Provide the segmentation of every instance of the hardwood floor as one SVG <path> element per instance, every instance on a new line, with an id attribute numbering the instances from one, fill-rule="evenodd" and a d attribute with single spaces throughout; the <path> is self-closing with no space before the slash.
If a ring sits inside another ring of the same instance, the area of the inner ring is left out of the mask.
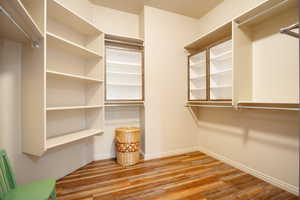
<path id="1" fill-rule="evenodd" d="M 112 160 L 106 160 L 93 162 L 63 178 L 57 182 L 57 194 L 59 200 L 173 200 L 177 199 L 188 200 L 297 200 L 297 197 L 252 176 L 199 152 L 194 152 L 185 154 L 147 161 L 143 161 L 133 167 L 124 168 L 117 164 Z"/>

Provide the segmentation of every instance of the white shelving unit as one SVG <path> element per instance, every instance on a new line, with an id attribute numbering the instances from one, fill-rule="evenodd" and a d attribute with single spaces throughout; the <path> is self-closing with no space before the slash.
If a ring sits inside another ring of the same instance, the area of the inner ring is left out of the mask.
<path id="1" fill-rule="evenodd" d="M 143 71 L 142 52 L 139 50 L 135 50 L 122 48 L 110 47 L 106 47 L 106 101 L 143 101 Z"/>
<path id="2" fill-rule="evenodd" d="M 232 40 L 228 40 L 226 41 L 221 43 L 217 45 L 210 48 L 210 99 L 215 100 L 231 100 L 232 98 Z"/>
<path id="3" fill-rule="evenodd" d="M 40 156 L 49 149 L 89 137 L 103 133 L 104 117 L 104 65 L 103 67 L 104 34 L 95 26 L 76 13 L 66 8 L 61 4 L 55 0 L 28 1 L 23 0 L 31 4 L 38 3 L 43 4 L 45 9 L 37 9 L 43 12 L 42 15 L 46 22 L 40 30 L 45 30 L 44 37 L 46 39 L 41 42 L 40 48 L 36 49 L 31 48 L 28 44 L 25 48 L 23 59 L 24 66 L 23 79 L 23 91 L 27 94 L 23 96 L 23 152 L 34 155 Z M 32 8 L 37 5 L 31 5 Z"/>
<path id="4" fill-rule="evenodd" d="M 208 102 L 227 101 L 231 103 L 232 95 L 232 56 L 232 40 L 230 39 L 231 35 L 231 23 L 228 23 L 202 37 L 186 47 L 186 49 L 190 52 L 188 72 L 189 88 L 188 101 L 199 102 Z"/>
<path id="5" fill-rule="evenodd" d="M 284 104 L 288 103 L 295 104 L 299 104 L 299 44 L 297 39 L 280 33 L 280 29 L 298 23 L 298 17 L 299 13 L 297 0 L 289 0 L 285 1 L 268 1 L 236 18 L 233 23 L 234 47 L 235 56 L 234 57 L 234 77 L 235 83 L 234 88 L 234 106 L 241 102 L 268 102 L 271 104 Z"/>
<path id="6" fill-rule="evenodd" d="M 207 74 L 206 57 L 206 52 L 204 51 L 195 54 L 189 57 L 189 89 L 190 87 L 189 95 L 189 99 L 192 100 L 204 100 L 207 98 L 206 87 L 207 82 L 206 81 Z"/>
<path id="7" fill-rule="evenodd" d="M 256 7 L 247 11 L 231 21 L 227 22 L 221 26 L 202 36 L 184 48 L 192 55 L 200 51 L 209 50 L 209 71 L 206 73 L 209 78 L 208 84 L 209 90 L 209 99 L 202 101 L 193 97 L 191 93 L 202 94 L 206 85 L 203 81 L 201 85 L 190 87 L 189 94 L 192 98 L 188 98 L 189 104 L 207 104 L 211 106 L 217 105 L 221 102 L 232 105 L 237 108 L 250 108 L 269 109 L 292 110 L 299 110 L 299 46 L 297 38 L 280 33 L 282 29 L 299 23 L 298 20 L 299 13 L 297 0 L 269 0 L 263 2 Z M 206 77 L 199 73 L 196 75 L 190 72 L 202 66 L 196 62 L 190 62 L 189 69 L 189 84 L 196 79 L 199 82 Z"/>

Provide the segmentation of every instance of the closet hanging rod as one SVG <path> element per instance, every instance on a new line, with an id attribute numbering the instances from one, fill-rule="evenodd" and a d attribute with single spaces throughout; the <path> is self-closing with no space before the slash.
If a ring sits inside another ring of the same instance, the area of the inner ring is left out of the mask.
<path id="1" fill-rule="evenodd" d="M 25 36 L 27 38 L 31 41 L 32 41 L 32 46 L 36 48 L 39 48 L 39 42 L 37 41 L 33 41 L 29 36 L 24 30 L 13 18 L 1 5 L 0 7 L 0 13 L 2 13 L 16 26 Z"/>
<path id="2" fill-rule="evenodd" d="M 295 32 L 294 32 L 291 30 L 298 29 L 299 29 L 299 24 L 295 24 L 293 25 L 292 25 L 288 27 L 280 29 L 280 33 L 286 34 L 296 38 L 299 38 L 299 34 Z"/>
<path id="3" fill-rule="evenodd" d="M 256 18 L 269 12 L 276 8 L 277 8 L 287 3 L 290 0 L 285 0 L 265 10 L 264 11 L 257 14 L 251 17 L 240 23 L 238 23 L 238 27 L 243 25 L 244 24 L 245 24 L 255 19 Z"/>
<path id="4" fill-rule="evenodd" d="M 186 104 L 185 107 L 199 107 L 214 108 L 230 108 L 228 107 L 232 108 L 234 106 L 230 105 L 196 105 Z"/>
<path id="5" fill-rule="evenodd" d="M 296 108 L 280 107 L 268 107 L 252 106 L 238 106 L 238 108 L 252 109 L 256 109 L 271 110 L 282 110 L 295 111 L 299 111 L 300 109 L 300 108 Z"/>

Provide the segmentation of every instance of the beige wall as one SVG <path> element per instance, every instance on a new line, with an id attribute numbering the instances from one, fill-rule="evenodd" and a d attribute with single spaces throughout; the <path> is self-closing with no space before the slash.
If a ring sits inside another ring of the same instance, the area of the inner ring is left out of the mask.
<path id="1" fill-rule="evenodd" d="M 6 40 L 2 40 L 0 43 L 0 95 L 1 99 L 0 104 L 0 149 L 4 149 L 7 151 L 13 167 L 16 173 L 17 180 L 18 184 L 30 183 L 31 182 L 43 178 L 59 178 L 92 161 L 93 155 L 92 140 L 85 140 L 50 151 L 40 158 L 28 156 L 22 153 L 21 144 L 22 131 L 21 124 L 21 75 L 22 67 L 21 60 L 22 48 L 21 44 Z"/>
<path id="2" fill-rule="evenodd" d="M 22 48 L 21 44 L 5 40 L 0 40 L 0 89 L 1 93 L 0 110 L 0 149 L 6 149 L 12 162 L 13 167 L 16 172 L 17 180 L 19 184 L 29 183 L 35 180 L 52 177 L 59 178 L 73 171 L 95 159 L 99 159 L 107 157 L 112 157 L 114 153 L 113 138 L 113 127 L 121 125 L 114 122 L 116 121 L 110 121 L 105 129 L 105 134 L 97 140 L 93 141 L 94 139 L 84 140 L 49 151 L 41 158 L 32 157 L 22 153 L 21 146 L 21 137 L 22 133 L 21 122 L 21 71 L 22 67 L 21 58 Z M 125 13 L 119 11 L 97 7 L 94 8 L 93 4 L 86 0 L 58 0 L 67 7 L 79 13 L 88 20 L 96 22 L 96 25 L 104 31 L 110 33 L 120 34 L 132 37 L 139 37 L 139 16 Z M 123 111 L 119 116 L 126 116 L 138 115 L 139 111 L 137 111 L 133 114 L 127 111 Z M 138 124 L 136 121 L 132 122 L 124 121 L 125 124 L 134 125 Z M 93 12 L 96 13 L 94 18 Z"/>
<path id="3" fill-rule="evenodd" d="M 196 30 L 197 20 L 187 17 L 147 6 L 144 9 L 144 17 L 145 57 L 145 76 L 146 96 L 145 129 L 146 139 L 146 158 L 158 157 L 186 151 L 192 151 L 197 144 L 195 138 L 196 126 L 193 122 L 192 118 L 188 111 L 184 106 L 187 98 L 187 72 L 186 68 L 187 64 L 187 58 L 183 48 L 192 38 L 196 36 Z"/>
<path id="4" fill-rule="evenodd" d="M 251 110 L 235 111 L 232 109 L 206 109 L 202 108 L 199 113 L 198 144 L 201 150 L 205 151 L 236 166 L 248 171 L 291 191 L 297 192 L 299 185 L 298 181 L 299 173 L 299 157 L 298 152 L 299 142 L 299 117 L 297 112 L 289 111 L 265 111 Z M 198 21 L 199 35 L 203 34 L 224 23 L 261 2 L 262 0 L 241 1 L 239 0 L 226 0 Z"/>

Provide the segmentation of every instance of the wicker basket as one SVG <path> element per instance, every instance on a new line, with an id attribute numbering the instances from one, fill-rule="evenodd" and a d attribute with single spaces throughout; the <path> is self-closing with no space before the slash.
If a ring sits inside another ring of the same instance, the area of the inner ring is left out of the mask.
<path id="1" fill-rule="evenodd" d="M 118 163 L 123 166 L 128 166 L 133 165 L 139 162 L 139 155 L 140 133 L 140 129 L 135 127 L 122 127 L 116 129 L 116 141 L 117 161 Z"/>

